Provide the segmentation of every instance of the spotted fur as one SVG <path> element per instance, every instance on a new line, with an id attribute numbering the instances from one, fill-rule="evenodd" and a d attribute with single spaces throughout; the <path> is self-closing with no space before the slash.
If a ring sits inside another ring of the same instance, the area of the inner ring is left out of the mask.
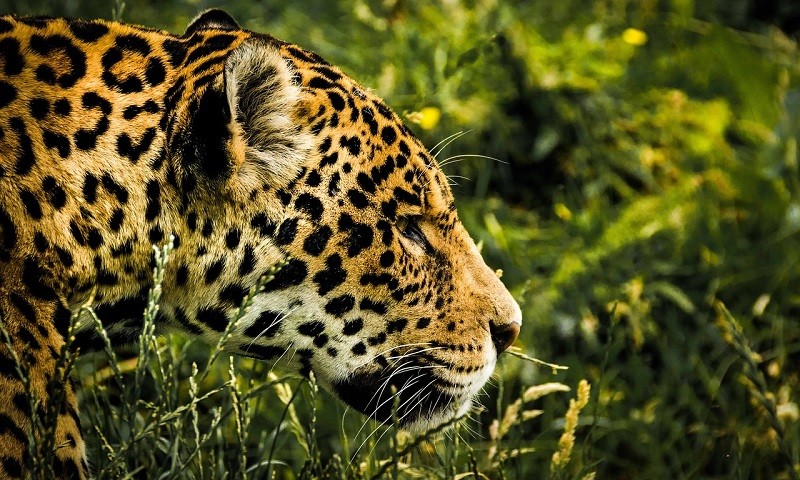
<path id="1" fill-rule="evenodd" d="M 32 462 L 26 451 L 31 415 L 55 428 L 56 472 L 60 479 L 88 477 L 74 388 L 67 384 L 64 399 L 52 396 L 57 362 L 72 314 L 89 302 L 116 343 L 135 341 L 151 283 L 152 247 L 174 237 L 175 249 L 165 272 L 159 324 L 215 343 L 249 288 L 279 260 L 289 261 L 258 295 L 227 343 L 233 352 L 266 360 L 282 357 L 304 375 L 312 371 L 321 384 L 351 406 L 378 419 L 390 415 L 392 386 L 400 391 L 399 416 L 406 429 L 433 426 L 464 410 L 492 372 L 497 355 L 516 338 L 521 320 L 519 307 L 485 263 L 458 219 L 448 183 L 428 151 L 381 100 L 315 54 L 269 36 L 243 30 L 226 13 L 215 9 L 198 17 L 182 36 L 111 22 L 0 16 L 0 316 L 14 347 L 0 346 L 0 478 L 22 477 Z M 41 411 L 27 413 L 15 359 L 19 359 Z M 100 345 L 95 333 L 88 329 L 77 332 L 76 344 L 85 349 Z"/>

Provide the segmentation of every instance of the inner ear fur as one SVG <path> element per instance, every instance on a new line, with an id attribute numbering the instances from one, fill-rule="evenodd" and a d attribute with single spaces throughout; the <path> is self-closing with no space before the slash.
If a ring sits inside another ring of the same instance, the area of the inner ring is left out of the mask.
<path id="1" fill-rule="evenodd" d="M 294 179 L 303 165 L 312 145 L 311 135 L 303 130 L 293 116 L 301 97 L 301 88 L 292 81 L 292 69 L 275 46 L 262 39 L 254 38 L 246 41 L 232 52 L 226 62 L 224 72 L 225 93 L 232 116 L 232 129 L 235 137 L 243 140 L 233 147 L 244 157 L 238 167 L 238 174 L 242 180 L 247 179 L 271 184 L 277 187 L 284 186 Z"/>

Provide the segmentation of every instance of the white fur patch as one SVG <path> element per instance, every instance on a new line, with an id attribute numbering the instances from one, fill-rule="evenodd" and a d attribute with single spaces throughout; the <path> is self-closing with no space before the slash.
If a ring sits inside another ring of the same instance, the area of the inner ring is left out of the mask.
<path id="1" fill-rule="evenodd" d="M 226 95 L 235 121 L 241 129 L 246 143 L 245 159 L 238 173 L 245 183 L 255 180 L 279 186 L 285 185 L 295 177 L 305 162 L 312 145 L 311 135 L 303 131 L 293 118 L 292 114 L 300 99 L 300 87 L 293 83 L 290 67 L 276 48 L 256 39 L 252 39 L 245 42 L 230 54 L 225 66 Z"/>

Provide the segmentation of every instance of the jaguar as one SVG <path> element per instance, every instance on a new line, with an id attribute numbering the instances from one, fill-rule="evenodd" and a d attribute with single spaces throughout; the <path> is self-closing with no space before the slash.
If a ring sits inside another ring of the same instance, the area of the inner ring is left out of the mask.
<path id="1" fill-rule="evenodd" d="M 95 328 L 70 327 L 90 306 L 116 345 L 137 340 L 153 279 L 154 245 L 174 245 L 164 271 L 158 325 L 215 343 L 228 328 L 227 350 L 262 360 L 282 359 L 287 368 L 315 377 L 319 384 L 352 408 L 378 419 L 397 417 L 404 428 L 414 432 L 440 425 L 465 412 L 493 371 L 498 356 L 516 340 L 521 324 L 521 309 L 478 250 L 458 218 L 448 180 L 433 156 L 382 100 L 311 51 L 241 27 L 225 11 L 213 9 L 199 14 L 181 35 L 110 21 L 36 17 L 0 16 L 0 358 L 0 478 L 24 477 L 31 467 L 30 442 L 34 420 L 53 429 L 54 473 L 59 478 L 88 478 L 75 386 L 61 375 L 59 359 L 66 344 L 86 352 L 104 345 Z M 255 285 L 260 287 L 230 329 L 242 301 Z"/>

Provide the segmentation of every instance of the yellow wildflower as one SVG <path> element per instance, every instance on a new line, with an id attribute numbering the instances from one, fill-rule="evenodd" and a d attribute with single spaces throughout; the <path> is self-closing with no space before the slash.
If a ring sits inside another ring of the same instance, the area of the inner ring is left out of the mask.
<path id="1" fill-rule="evenodd" d="M 647 43 L 648 39 L 647 34 L 643 31 L 638 29 L 632 28 L 628 28 L 623 31 L 622 36 L 623 41 L 631 45 L 637 46 L 641 46 Z"/>
<path id="2" fill-rule="evenodd" d="M 436 127 L 441 117 L 441 110 L 436 107 L 426 107 L 418 111 L 407 113 L 406 116 L 410 122 L 420 125 L 421 128 L 425 130 L 430 130 Z"/>
<path id="3" fill-rule="evenodd" d="M 556 203 L 554 207 L 555 212 L 558 217 L 564 221 L 569 221 L 572 219 L 573 215 L 571 211 L 565 204 L 561 203 Z"/>

